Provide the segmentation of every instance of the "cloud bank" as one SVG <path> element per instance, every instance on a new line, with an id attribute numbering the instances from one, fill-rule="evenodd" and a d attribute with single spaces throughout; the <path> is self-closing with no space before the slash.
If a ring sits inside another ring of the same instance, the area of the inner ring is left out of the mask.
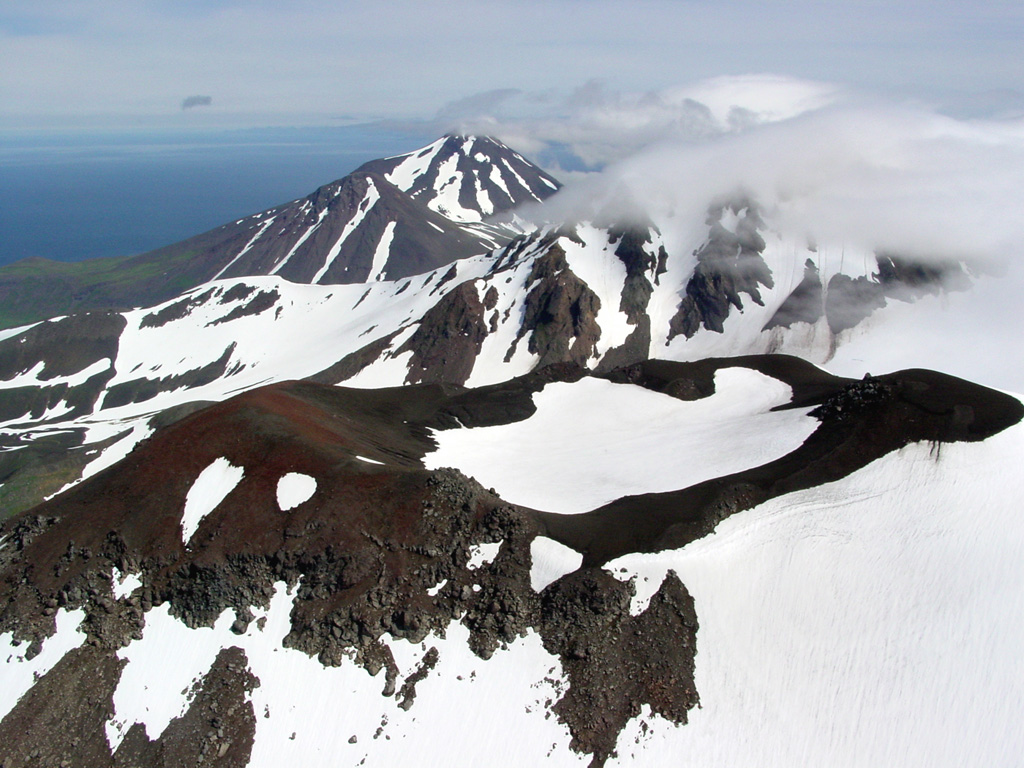
<path id="1" fill-rule="evenodd" d="M 560 98 L 516 93 L 491 101 L 489 114 L 460 115 L 461 129 L 492 133 L 530 154 L 547 157 L 558 170 L 559 156 L 576 158 L 600 172 L 569 176 L 570 186 L 541 214 L 545 219 L 583 218 L 624 201 L 666 223 L 699 221 L 711 200 L 745 194 L 760 203 L 773 227 L 829 246 L 890 251 L 925 260 L 967 259 L 991 269 L 1015 260 L 1024 235 L 1024 120 L 959 120 L 923 107 L 871 99 L 835 85 L 775 76 L 721 77 L 656 92 L 626 95 L 593 82 Z"/>
<path id="2" fill-rule="evenodd" d="M 926 107 L 871 99 L 825 84 L 759 76 L 718 79 L 647 95 L 615 94 L 596 83 L 559 102 L 559 109 L 509 114 L 514 99 L 526 103 L 528 96 L 517 93 L 491 115 L 490 128 L 513 143 L 517 135 L 530 136 L 535 152 L 560 143 L 564 153 L 606 163 L 596 172 L 574 175 L 560 194 L 532 212 L 537 223 L 625 216 L 651 217 L 678 253 L 697 235 L 711 202 L 743 196 L 759 204 L 769 229 L 799 242 L 816 243 L 820 253 L 844 253 L 869 260 L 871 252 L 888 252 L 928 263 L 966 262 L 975 279 L 973 288 L 907 304 L 891 300 L 882 331 L 860 330 L 842 343 L 827 367 L 844 375 L 861 376 L 867 360 L 891 370 L 915 365 L 939 369 L 990 385 L 1024 392 L 1024 361 L 1017 350 L 1024 333 L 1024 315 L 1017 309 L 1024 286 L 1024 119 L 959 120 Z"/>

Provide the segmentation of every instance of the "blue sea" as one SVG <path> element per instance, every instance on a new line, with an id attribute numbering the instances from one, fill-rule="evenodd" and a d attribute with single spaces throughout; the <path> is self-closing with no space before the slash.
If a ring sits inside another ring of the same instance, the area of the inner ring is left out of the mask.
<path id="1" fill-rule="evenodd" d="M 0 266 L 29 256 L 68 261 L 146 252 L 305 195 L 350 172 L 368 160 L 411 151 L 438 137 L 374 124 L 334 128 L 256 129 L 185 135 L 126 134 L 56 135 L 38 134 L 0 138 Z"/>

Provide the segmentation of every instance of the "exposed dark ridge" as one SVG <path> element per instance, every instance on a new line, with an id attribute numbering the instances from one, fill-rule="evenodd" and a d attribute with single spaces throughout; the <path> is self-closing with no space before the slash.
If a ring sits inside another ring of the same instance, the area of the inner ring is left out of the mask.
<path id="1" fill-rule="evenodd" d="M 134 723 L 113 755 L 105 734 L 106 721 L 116 715 L 111 701 L 125 662 L 106 649 L 86 646 L 70 651 L 20 701 L 0 725 L 0 765 L 11 768 L 33 765 L 72 765 L 93 768 L 126 768 L 143 765 L 154 768 L 191 768 L 201 766 L 241 768 L 249 763 L 257 719 L 247 695 L 258 683 L 248 671 L 245 653 L 239 648 L 223 649 L 201 680 L 195 697 L 184 714 L 171 720 L 159 738 L 151 742 L 142 723 Z M 93 706 L 81 707 L 83 700 Z"/>
<path id="2" fill-rule="evenodd" d="M 228 322 L 247 316 L 257 315 L 273 307 L 280 298 L 280 293 L 275 289 L 268 291 L 261 291 L 254 297 L 244 304 L 234 308 L 226 315 L 212 321 L 206 325 L 216 325 Z"/>
<path id="3" fill-rule="evenodd" d="M 821 388 L 815 395 L 804 398 L 803 404 L 821 403 L 815 414 L 822 423 L 800 448 L 770 463 L 671 492 L 624 497 L 588 513 L 574 516 L 540 513 L 549 535 L 584 554 L 585 565 L 599 565 L 630 552 L 651 552 L 679 548 L 710 533 L 720 521 L 733 514 L 782 495 L 841 479 L 888 453 L 915 442 L 936 443 L 983 440 L 1022 420 L 1024 407 L 1016 398 L 951 376 L 930 371 L 910 370 L 854 382 L 837 379 L 831 393 Z"/>
<path id="4" fill-rule="evenodd" d="M 805 360 L 794 356 L 775 354 L 771 355 L 753 355 L 705 359 L 689 362 L 681 362 L 662 360 L 647 360 L 598 376 L 617 383 L 630 383 L 686 401 L 695 400 L 710 396 L 715 393 L 714 374 L 722 368 L 743 367 L 758 371 L 790 386 L 794 392 L 790 403 L 779 408 L 804 407 L 820 403 L 838 388 L 854 380 L 835 376 Z"/>
<path id="5" fill-rule="evenodd" d="M 565 254 L 561 247 L 554 243 L 545 254 L 534 261 L 527 283 L 530 288 L 524 301 L 522 323 L 513 342 L 505 356 L 506 363 L 511 360 L 521 339 L 529 333 L 528 351 L 539 356 L 537 367 L 563 362 L 572 362 L 581 366 L 594 356 L 596 344 L 600 337 L 600 328 L 595 320 L 600 307 L 600 299 L 586 284 L 569 269 Z"/>
<path id="6" fill-rule="evenodd" d="M 843 274 L 835 274 L 829 280 L 825 297 L 825 313 L 829 327 L 834 335 L 855 326 L 871 315 L 875 310 L 886 306 L 885 293 L 881 284 L 864 276 L 855 279 Z"/>
<path id="7" fill-rule="evenodd" d="M 457 170 L 463 175 L 463 182 L 458 191 L 459 204 L 467 209 L 480 211 L 475 194 L 476 180 L 487 193 L 495 207 L 490 216 L 506 213 L 522 203 L 545 199 L 555 193 L 561 186 L 557 180 L 504 145 L 489 137 L 468 137 L 457 135 L 448 135 L 429 166 L 407 192 L 417 200 L 430 201 L 443 180 L 439 178 L 441 167 L 446 160 L 458 156 Z M 414 153 L 409 153 L 391 158 L 371 161 L 360 167 L 355 173 L 375 173 L 384 176 Z M 489 177 L 491 166 L 496 166 L 508 191 L 504 190 Z M 471 149 L 462 152 L 467 140 L 472 141 Z M 516 175 L 507 173 L 504 164 L 513 170 Z M 482 161 L 475 157 L 482 153 L 486 159 Z"/>
<path id="8" fill-rule="evenodd" d="M 635 327 L 620 346 L 607 350 L 597 368 L 599 372 L 616 369 L 649 358 L 652 327 L 647 310 L 653 290 L 649 275 L 657 281 L 658 269 L 663 266 L 662 256 L 667 257 L 662 246 L 657 256 L 648 252 L 645 246 L 651 243 L 651 225 L 645 226 L 613 226 L 609 228 L 610 243 L 617 243 L 615 254 L 626 268 L 626 277 L 620 299 L 619 310 L 625 314 L 629 323 Z"/>
<path id="9" fill-rule="evenodd" d="M 85 312 L 38 324 L 19 334 L 0 341 L 0 380 L 10 379 L 43 363 L 39 378 L 45 380 L 73 375 L 106 358 L 115 359 L 119 346 L 120 335 L 126 325 L 125 317 L 111 312 Z"/>
<path id="10" fill-rule="evenodd" d="M 707 222 L 710 228 L 707 242 L 695 253 L 697 264 L 685 290 L 685 294 L 670 322 L 668 341 L 681 334 L 690 339 L 702 327 L 710 331 L 724 332 L 724 323 L 732 307 L 743 310 L 741 294 L 745 293 L 757 304 L 763 304 L 758 286 L 773 287 L 774 283 L 769 269 L 761 256 L 766 244 L 759 231 L 764 225 L 754 204 L 745 200 L 715 207 L 710 210 Z M 735 233 L 722 227 L 721 220 L 726 209 L 742 215 L 737 221 Z"/>
<path id="11" fill-rule="evenodd" d="M 802 280 L 765 325 L 762 330 L 769 330 L 775 327 L 790 328 L 794 323 L 803 322 L 814 325 L 824 314 L 824 292 L 818 268 L 811 259 L 807 259 Z"/>
<path id="12" fill-rule="evenodd" d="M 433 428 L 444 429 L 459 426 L 469 428 L 507 424 L 527 419 L 537 411 L 531 396 L 550 383 L 578 381 L 588 375 L 587 369 L 572 362 L 563 362 L 537 368 L 526 374 L 498 384 L 475 388 L 452 394 L 427 425 Z"/>
<path id="13" fill-rule="evenodd" d="M 474 281 L 467 281 L 454 288 L 425 313 L 417 329 L 395 354 L 411 350 L 412 354 L 408 367 L 406 383 L 447 382 L 462 385 L 468 380 L 488 333 L 488 327 L 484 318 L 485 308 L 481 301 Z"/>
<path id="14" fill-rule="evenodd" d="M 945 290 L 964 290 L 971 286 L 970 279 L 961 264 L 954 262 L 925 262 L 891 253 L 883 253 L 876 254 L 876 262 L 878 266 L 878 279 L 887 296 L 900 300 L 913 301 L 925 295 L 936 295 Z"/>
<path id="15" fill-rule="evenodd" d="M 63 406 L 67 408 L 64 418 L 72 418 L 91 411 L 107 383 L 117 374 L 112 364 L 117 355 L 121 334 L 127 322 L 124 317 L 116 313 L 87 312 L 38 324 L 15 336 L 0 341 L 0 378 L 8 379 L 43 364 L 37 378 L 44 382 L 66 376 L 73 376 L 106 359 L 111 361 L 108 368 L 73 386 L 65 382 L 48 386 L 44 383 L 4 389 L 0 394 L 0 420 L 6 421 L 27 417 L 38 420 L 49 410 Z"/>
<path id="16" fill-rule="evenodd" d="M 221 295 L 218 303 L 223 304 L 243 300 L 249 297 L 252 293 L 256 291 L 256 286 L 245 283 L 237 283 L 226 291 Z"/>
<path id="17" fill-rule="evenodd" d="M 483 422 L 496 416 L 485 394 L 477 403 L 469 390 L 448 386 L 422 386 L 366 391 L 293 383 L 262 388 L 188 416 L 156 434 L 123 461 L 31 513 L 0 525 L 0 535 L 10 535 L 0 563 L 0 628 L 38 646 L 38 639 L 52 631 L 56 607 L 85 609 L 89 644 L 110 654 L 137 634 L 145 612 L 164 602 L 189 626 L 210 625 L 226 608 L 235 608 L 243 632 L 249 605 L 266 605 L 276 580 L 298 587 L 286 643 L 332 666 L 351 656 L 371 673 L 385 669 L 384 695 L 400 695 L 407 706 L 416 682 L 429 671 L 430 657 L 403 682 L 383 635 L 418 642 L 459 616 L 470 632 L 470 648 L 485 660 L 533 627 L 551 652 L 561 656 L 570 686 L 553 710 L 572 732 L 574 749 L 589 753 L 600 766 L 613 750 L 620 728 L 645 705 L 679 723 L 697 700 L 692 678 L 696 623 L 689 596 L 678 581 L 668 580 L 645 613 L 633 618 L 628 609 L 632 587 L 595 570 L 539 594 L 530 587 L 530 543 L 538 531 L 534 515 L 509 505 L 455 470 L 423 471 L 417 458 L 432 445 L 426 424 L 454 423 L 453 402 Z M 240 484 L 204 519 L 186 547 L 179 538 L 182 501 L 197 474 L 219 456 L 246 470 Z M 306 472 L 318 480 L 317 494 L 285 515 L 276 506 L 274 487 L 283 473 Z M 109 716 L 109 693 L 101 688 L 91 699 L 75 699 L 68 717 L 88 717 L 94 732 Z M 516 382 L 517 397 L 529 401 L 528 391 L 580 372 L 562 365 Z M 109 589 L 113 567 L 139 574 L 144 585 L 128 598 L 115 600 Z M 470 548 L 481 542 L 502 542 L 492 564 L 469 569 Z M 138 756 L 151 754 L 134 727 L 124 742 Z M 435 596 L 427 590 L 445 581 Z M 386 464 L 367 464 L 360 455 Z"/>
<path id="18" fill-rule="evenodd" d="M 374 340 L 346 356 L 322 371 L 310 376 L 306 380 L 316 383 L 329 385 L 338 384 L 351 378 L 378 360 L 391 347 L 394 340 L 404 329 L 404 327 L 396 331 Z"/>
<path id="19" fill-rule="evenodd" d="M 213 296 L 215 289 L 210 289 L 196 296 L 187 296 L 156 311 L 151 312 L 144 316 L 140 323 L 140 328 L 154 328 L 161 327 L 172 321 L 179 320 L 189 315 L 192 309 L 203 304 Z M 246 286 L 236 285 L 232 290 L 248 287 Z M 221 302 L 226 301 L 223 296 Z"/>

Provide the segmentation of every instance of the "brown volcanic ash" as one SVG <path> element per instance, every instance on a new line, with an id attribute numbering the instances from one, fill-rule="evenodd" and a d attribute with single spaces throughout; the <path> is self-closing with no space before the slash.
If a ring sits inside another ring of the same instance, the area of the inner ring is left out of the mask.
<path id="1" fill-rule="evenodd" d="M 816 405 L 821 425 L 800 449 L 769 464 L 674 492 L 625 498 L 585 515 L 564 516 L 511 506 L 454 470 L 425 471 L 420 459 L 433 445 L 428 429 L 508 423 L 532 415 L 531 394 L 551 381 L 576 381 L 587 372 L 570 364 L 553 366 L 503 384 L 472 390 L 450 385 L 423 385 L 372 391 L 329 387 L 307 382 L 272 385 L 198 412 L 160 431 L 123 461 L 67 493 L 0 526 L 9 543 L 0 552 L 0 629 L 34 645 L 51 632 L 56 608 L 84 608 L 88 645 L 42 678 L 43 690 L 72 690 L 86 662 L 119 676 L 115 651 L 139 633 L 147 610 L 164 602 L 189 626 L 210 625 L 227 607 L 236 610 L 238 632 L 251 620 L 250 605 L 267 605 L 276 581 L 298 586 L 286 643 L 335 666 L 348 654 L 371 672 L 385 669 L 385 692 L 409 706 L 429 665 L 402 682 L 383 634 L 418 642 L 460 618 L 470 631 L 470 646 L 484 659 L 533 628 L 562 663 L 570 686 L 552 709 L 572 733 L 573 747 L 602 764 L 613 751 L 618 732 L 644 706 L 678 724 L 698 701 L 693 678 L 697 623 L 692 600 L 675 575 L 666 579 L 645 613 L 629 615 L 632 585 L 617 582 L 599 566 L 622 553 L 675 548 L 704 535 L 726 516 L 778 495 L 843 477 L 871 460 L 916 440 L 980 440 L 1022 419 L 1024 408 L 1013 398 L 940 374 L 913 370 L 858 382 L 836 378 L 792 357 L 767 356 L 684 363 L 648 362 L 607 374 L 612 381 L 626 381 L 682 399 L 696 399 L 713 393 L 715 371 L 723 366 L 745 365 L 787 382 L 794 388 L 793 406 Z M 26 696 L 0 725 L 0 761 L 10 757 L 16 766 L 34 752 L 66 755 L 72 735 L 51 732 L 46 750 L 35 716 L 81 723 L 80 743 L 99 744 L 93 732 L 105 719 L 82 709 L 109 710 L 107 693 L 89 698 Z M 200 524 L 187 546 L 180 537 L 183 502 L 197 475 L 222 456 L 245 471 L 243 479 Z M 541 532 L 585 553 L 584 566 L 536 594 L 530 586 L 530 543 Z M 276 482 L 289 471 L 315 477 L 318 492 L 294 509 L 283 513 L 276 504 Z M 204 690 L 224 687 L 226 707 L 247 684 L 239 659 L 203 682 Z M 226 756 L 240 762 L 252 745 L 247 716 L 239 707 Z M 113 568 L 139 573 L 144 586 L 120 601 L 111 595 L 110 576 Z M 486 567 L 469 570 L 470 546 L 502 541 L 497 557 Z M 120 747 L 142 758 L 158 748 L 131 737 Z M 88 765 L 122 764 L 128 756 L 98 751 Z M 433 597 L 427 591 L 445 579 L 447 584 Z M 219 754 L 223 744 L 208 746 L 206 755 Z"/>

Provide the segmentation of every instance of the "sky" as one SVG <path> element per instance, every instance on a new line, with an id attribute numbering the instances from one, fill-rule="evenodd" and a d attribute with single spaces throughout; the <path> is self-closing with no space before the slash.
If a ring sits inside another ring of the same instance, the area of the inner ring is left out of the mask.
<path id="1" fill-rule="evenodd" d="M 644 93 L 716 76 L 767 73 L 842 84 L 868 92 L 951 103 L 968 110 L 989 110 L 994 103 L 1018 103 L 1024 90 L 1024 6 L 1017 0 L 865 0 L 827 3 L 815 0 L 766 3 L 761 0 L 542 0 L 395 0 L 379 3 L 241 0 L 75 0 L 0 1 L 0 130 L 57 131 L 69 129 L 168 130 L 279 125 L 328 125 L 382 119 L 425 119 L 506 88 L 548 103 L 596 83 L 615 92 Z"/>

